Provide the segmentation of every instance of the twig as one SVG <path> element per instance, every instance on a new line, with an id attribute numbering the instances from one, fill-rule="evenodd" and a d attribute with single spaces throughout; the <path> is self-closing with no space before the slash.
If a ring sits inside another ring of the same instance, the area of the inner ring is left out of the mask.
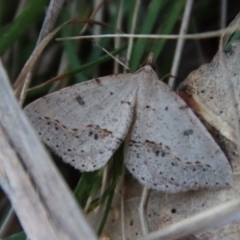
<path id="1" fill-rule="evenodd" d="M 179 38 L 177 42 L 176 50 L 175 51 L 174 58 L 170 74 L 174 76 L 177 76 L 178 71 L 181 57 L 185 39 L 181 38 Z M 193 4 L 194 1 L 192 0 L 187 0 L 184 13 L 180 31 L 180 35 L 184 35 L 187 31 L 189 21 Z M 168 85 L 172 88 L 174 88 L 175 83 L 175 79 L 176 78 L 173 77 L 169 78 Z"/>
<path id="2" fill-rule="evenodd" d="M 64 239 L 79 239 L 79 235 L 83 239 L 96 239 L 92 231 L 86 222 L 77 204 L 73 198 L 68 188 L 40 142 L 30 124 L 17 103 L 8 81 L 7 76 L 1 64 L 0 65 L 0 147 L 0 175 L 1 185 L 3 189 L 8 196 L 25 231 L 30 239 L 43 239 L 47 240 Z"/>
<path id="3" fill-rule="evenodd" d="M 240 220 L 240 199 L 235 199 L 223 204 L 200 213 L 164 228 L 158 231 L 150 233 L 150 234 L 138 240 L 155 240 L 153 239 L 164 240 L 166 239 L 171 240 L 178 239 L 185 236 L 192 234 L 196 232 L 205 230 L 216 225 L 230 222 L 234 220 Z"/>

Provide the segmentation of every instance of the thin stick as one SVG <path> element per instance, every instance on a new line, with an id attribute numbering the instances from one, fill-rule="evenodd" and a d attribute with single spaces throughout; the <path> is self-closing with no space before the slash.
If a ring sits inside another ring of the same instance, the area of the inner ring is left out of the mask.
<path id="1" fill-rule="evenodd" d="M 139 218 L 140 216 L 140 221 L 142 232 L 143 235 L 147 235 L 149 231 L 148 227 L 148 223 L 146 217 L 146 213 L 147 205 L 148 201 L 149 191 L 146 187 L 143 187 L 143 190 L 141 196 L 140 204 L 138 208 Z"/>
<path id="2" fill-rule="evenodd" d="M 186 39 L 202 39 L 215 37 L 220 36 L 224 33 L 230 33 L 240 29 L 240 26 L 235 26 L 230 27 L 218 30 L 201 33 L 193 34 L 188 34 L 182 35 L 174 34 L 168 35 L 170 34 L 107 34 L 95 35 L 77 36 L 60 38 L 55 39 L 59 41 L 68 40 L 76 40 L 83 39 L 102 38 L 116 38 L 120 37 L 125 38 L 142 38 L 161 39 L 170 39 L 168 40 L 181 38 Z"/>
<path id="3" fill-rule="evenodd" d="M 101 0 L 97 5 L 95 0 L 94 3 L 94 7 L 96 4 L 96 7 L 93 12 L 89 18 L 89 19 L 93 19 L 98 12 L 101 11 L 102 13 L 102 9 L 101 9 L 103 5 L 106 1 L 107 0 Z M 83 34 L 86 30 L 89 25 L 87 22 L 83 27 L 81 31 L 80 30 L 80 34 Z M 100 19 L 103 17 L 101 16 L 102 14 L 101 12 L 97 18 L 96 16 L 96 19 Z M 96 32 L 96 30 L 93 30 L 93 32 Z"/>
<path id="4" fill-rule="evenodd" d="M 123 0 L 120 0 L 120 6 L 118 12 L 116 27 L 116 29 L 121 29 L 123 18 Z M 114 44 L 114 48 L 116 49 L 120 48 L 121 38 L 115 38 Z M 119 69 L 119 65 L 117 61 L 114 61 L 114 74 L 118 73 Z M 115 56 L 117 57 L 120 55 Z"/>
<path id="5" fill-rule="evenodd" d="M 54 26 L 61 9 L 64 2 L 64 0 L 51 0 L 48 8 L 47 13 L 44 20 L 36 45 L 37 45 L 42 41 L 40 40 L 44 39 L 53 28 Z M 22 85 L 18 86 L 16 93 L 20 93 L 19 95 L 21 99 L 21 102 L 22 104 L 25 99 L 26 95 L 26 89 L 28 89 L 29 88 L 36 64 L 34 64 L 26 76 L 27 76 L 26 83 Z"/>
<path id="6" fill-rule="evenodd" d="M 220 28 L 225 28 L 227 23 L 227 0 L 221 0 L 220 13 Z"/>
<path id="7" fill-rule="evenodd" d="M 173 63 L 171 71 L 171 75 L 176 76 L 177 76 L 178 71 L 181 57 L 185 39 L 181 38 L 179 38 L 177 42 L 176 50 L 175 51 Z M 184 13 L 182 22 L 180 30 L 180 35 L 185 35 L 187 31 L 192 8 L 193 4 L 193 0 L 187 0 Z M 174 88 L 175 82 L 175 78 L 171 77 L 168 81 L 168 85 L 172 88 Z"/>
<path id="8" fill-rule="evenodd" d="M 56 168 L 27 119 L 21 110 L 12 91 L 7 75 L 0 62 L 0 147 L 0 175 L 1 185 L 10 200 L 21 223 L 28 236 L 32 239 L 79 239 L 79 235 L 83 239 L 96 239 L 91 229 L 87 223 L 71 193 Z"/>
<path id="9" fill-rule="evenodd" d="M 166 240 L 164 239 L 172 240 L 180 238 L 197 232 L 202 231 L 221 224 L 225 224 L 240 219 L 240 199 L 236 199 L 212 208 L 208 210 L 204 211 L 200 213 L 164 228 L 158 231 L 151 233 L 143 238 L 138 239 L 141 240 L 152 240 L 156 239 L 161 240 Z"/>
<path id="10" fill-rule="evenodd" d="M 140 0 L 136 0 L 135 8 L 134 10 L 132 22 L 131 31 L 130 30 L 131 34 L 130 35 L 134 33 L 136 26 L 137 18 L 140 6 L 140 2 L 141 2 Z M 129 40 L 127 52 L 127 56 L 126 65 L 129 65 L 129 63 L 132 51 L 133 41 L 133 37 L 130 37 Z M 126 67 L 125 70 L 126 72 Z"/>

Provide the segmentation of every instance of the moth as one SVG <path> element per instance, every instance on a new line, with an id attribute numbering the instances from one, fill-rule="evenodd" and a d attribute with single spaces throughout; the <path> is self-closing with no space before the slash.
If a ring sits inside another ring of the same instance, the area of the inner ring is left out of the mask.
<path id="1" fill-rule="evenodd" d="M 163 82 L 159 80 L 156 74 L 150 65 L 146 65 L 134 74 L 121 74 L 98 78 L 68 87 L 43 97 L 28 105 L 24 110 L 42 140 L 58 155 L 67 163 L 82 171 L 94 171 L 104 166 L 119 147 L 124 143 L 124 161 L 127 168 L 135 178 L 148 188 L 169 193 L 181 192 L 206 188 L 225 188 L 233 185 L 232 169 L 225 155 L 201 122 L 183 100 Z"/>

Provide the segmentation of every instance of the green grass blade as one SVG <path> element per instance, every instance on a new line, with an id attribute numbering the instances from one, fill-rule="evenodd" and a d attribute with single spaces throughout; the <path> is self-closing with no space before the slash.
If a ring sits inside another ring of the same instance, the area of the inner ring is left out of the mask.
<path id="1" fill-rule="evenodd" d="M 24 232 L 20 232 L 20 233 L 15 234 L 3 239 L 4 240 L 26 240 L 27 238 L 26 234 Z"/>
<path id="2" fill-rule="evenodd" d="M 122 174 L 123 166 L 124 168 L 123 161 L 123 144 L 116 152 L 113 157 L 111 172 L 112 174 L 111 184 L 109 190 L 108 196 L 105 208 L 103 214 L 103 216 L 97 231 L 98 236 L 100 236 L 106 223 L 107 219 L 108 216 L 111 209 L 111 207 L 115 191 L 116 186 L 118 182 L 119 178 Z"/>
<path id="3" fill-rule="evenodd" d="M 141 29 L 140 34 L 149 34 L 151 33 L 153 28 L 156 23 L 156 20 L 159 15 L 159 13 L 164 6 L 167 2 L 166 0 L 158 1 L 160 0 L 154 0 L 149 7 L 149 9 L 143 25 Z M 140 61 L 142 60 L 142 57 L 146 48 L 146 45 L 148 41 L 148 39 L 137 39 L 134 45 L 130 62 L 130 68 L 132 71 L 136 71 L 137 68 L 139 68 Z"/>
<path id="4" fill-rule="evenodd" d="M 179 0 L 181 1 L 177 1 L 168 8 L 167 18 L 164 22 L 161 28 L 161 34 L 170 34 L 172 30 L 183 10 L 185 5 L 185 0 Z M 153 47 L 151 51 L 152 52 L 154 53 L 154 57 L 157 58 L 161 52 L 167 40 L 168 39 L 160 39 L 158 40 L 157 40 Z"/>
<path id="5" fill-rule="evenodd" d="M 1 33 L 0 38 L 0 54 L 3 54 L 6 50 L 12 46 L 15 41 L 19 40 L 19 36 L 23 33 L 26 32 L 27 27 L 37 20 L 40 15 L 41 12 L 42 14 L 45 7 L 45 5 L 46 1 L 32 0 L 27 6 L 19 17 L 16 18 L 10 26 Z"/>
<path id="6" fill-rule="evenodd" d="M 93 172 L 84 172 L 81 177 L 74 192 L 75 197 L 82 207 L 84 207 L 89 196 L 91 191 L 91 189 L 97 176 L 98 172 L 99 171 L 95 171 Z"/>

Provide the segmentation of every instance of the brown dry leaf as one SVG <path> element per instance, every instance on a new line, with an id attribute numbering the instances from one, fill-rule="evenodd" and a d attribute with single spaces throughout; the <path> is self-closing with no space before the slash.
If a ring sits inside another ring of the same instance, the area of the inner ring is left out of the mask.
<path id="1" fill-rule="evenodd" d="M 240 103 L 240 97 L 239 93 L 240 89 L 240 68 L 239 64 L 240 50 L 240 40 L 235 40 L 231 45 L 231 50 L 227 52 L 222 49 L 223 43 L 224 45 L 231 36 L 226 34 L 221 39 L 219 50 L 212 62 L 203 65 L 198 69 L 192 72 L 180 86 L 178 90 L 179 94 L 198 115 L 203 121 L 230 160 L 235 159 L 239 159 L 240 154 L 239 135 Z M 239 24 L 240 20 L 240 15 L 238 15 L 230 25 Z"/>

